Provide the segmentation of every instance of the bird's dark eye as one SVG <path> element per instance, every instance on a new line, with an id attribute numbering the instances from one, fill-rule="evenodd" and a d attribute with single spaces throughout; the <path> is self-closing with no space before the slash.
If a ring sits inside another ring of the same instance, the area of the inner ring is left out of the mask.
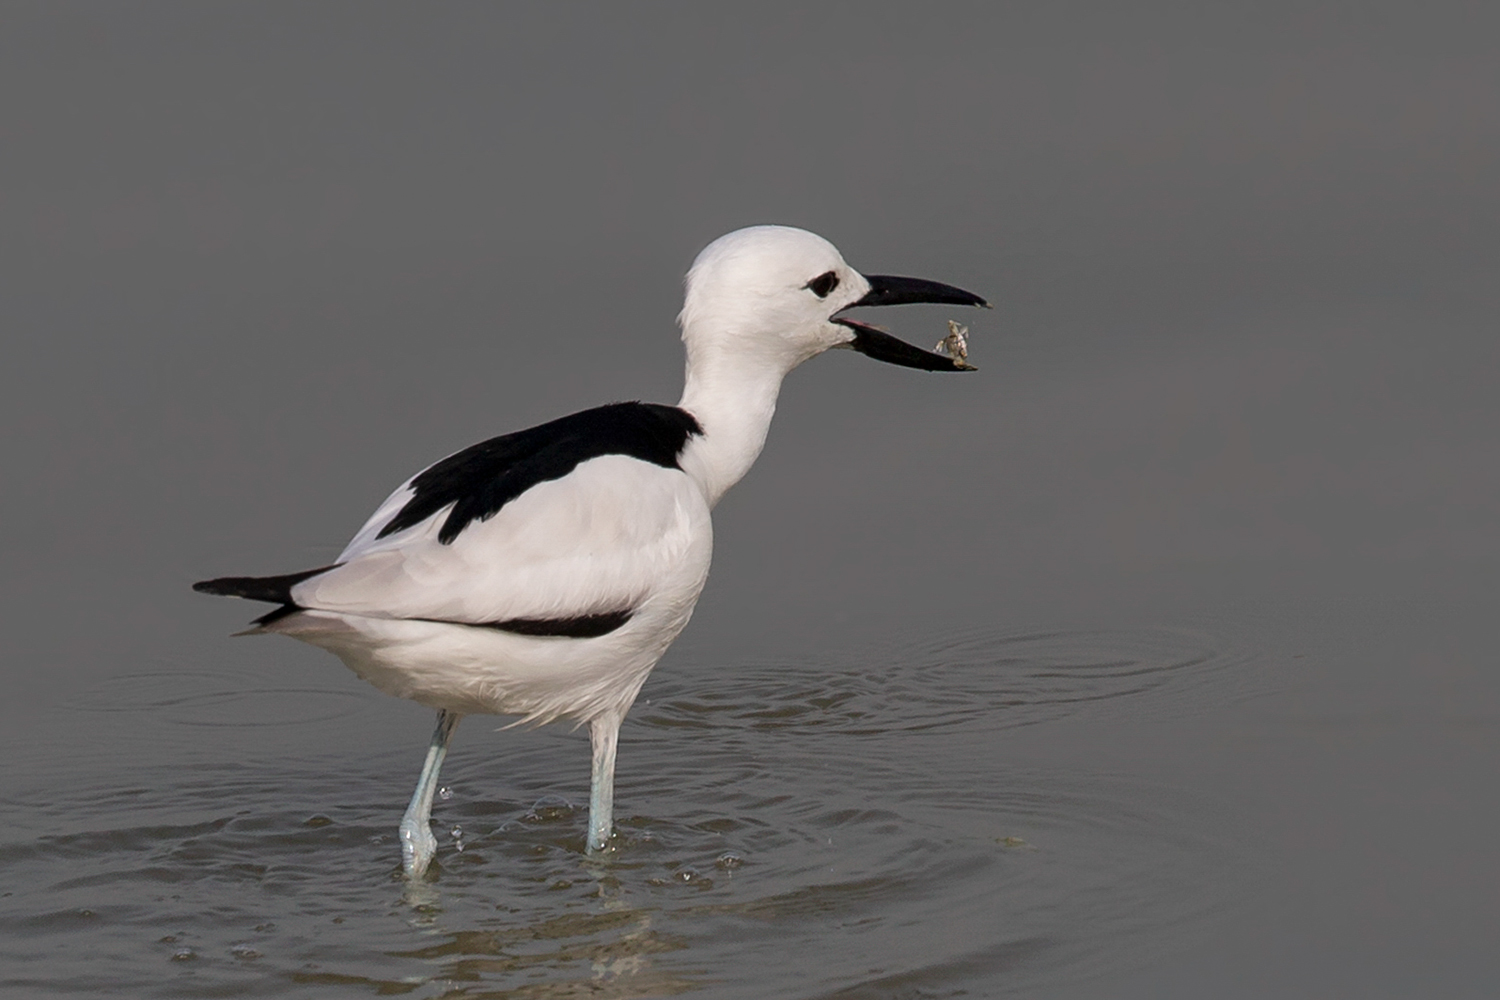
<path id="1" fill-rule="evenodd" d="M 805 287 L 812 291 L 821 299 L 825 298 L 839 285 L 839 279 L 834 271 L 828 271 L 809 281 Z"/>

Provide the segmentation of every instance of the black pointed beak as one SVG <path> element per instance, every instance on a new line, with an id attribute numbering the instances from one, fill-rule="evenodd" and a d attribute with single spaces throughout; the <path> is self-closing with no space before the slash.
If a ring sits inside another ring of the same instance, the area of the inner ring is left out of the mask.
<path id="1" fill-rule="evenodd" d="M 978 295 L 949 285 L 924 279 L 884 275 L 871 275 L 865 277 L 870 285 L 870 291 L 850 307 L 912 304 L 946 304 L 992 308 L 988 302 Z"/>
<path id="2" fill-rule="evenodd" d="M 978 369 L 959 358 L 924 350 L 868 325 L 844 318 L 834 318 L 833 322 L 849 327 L 854 333 L 853 339 L 847 346 L 874 359 L 902 366 L 931 371 L 973 371 Z"/>
<path id="3" fill-rule="evenodd" d="M 850 328 L 854 335 L 849 347 L 875 359 L 898 365 L 931 371 L 972 371 L 978 369 L 961 359 L 921 349 L 869 325 L 835 315 L 832 321 Z M 990 304 L 978 295 L 952 286 L 929 280 L 885 275 L 865 276 L 871 287 L 867 294 L 846 308 L 909 304 L 945 304 L 993 308 Z"/>

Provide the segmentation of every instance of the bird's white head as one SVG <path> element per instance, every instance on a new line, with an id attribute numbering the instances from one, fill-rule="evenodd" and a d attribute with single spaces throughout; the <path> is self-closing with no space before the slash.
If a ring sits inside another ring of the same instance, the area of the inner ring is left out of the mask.
<path id="1" fill-rule="evenodd" d="M 802 229 L 780 226 L 756 226 L 729 233 L 708 245 L 697 257 L 687 275 L 685 301 L 679 321 L 690 357 L 702 354 L 726 355 L 746 362 L 763 361 L 785 372 L 823 351 L 850 341 L 849 329 L 831 322 L 832 314 L 860 299 L 869 290 L 868 282 L 844 261 L 838 250 L 825 239 Z"/>
<path id="2" fill-rule="evenodd" d="M 696 416 L 705 432 L 684 454 L 684 468 L 703 485 L 711 504 L 746 472 L 762 448 L 783 377 L 802 362 L 833 347 L 847 347 L 889 363 L 933 371 L 973 370 L 962 359 L 926 351 L 840 313 L 849 308 L 923 302 L 986 306 L 981 297 L 954 287 L 922 279 L 861 274 L 848 265 L 833 244 L 811 232 L 784 226 L 757 226 L 735 231 L 714 241 L 700 253 L 686 276 L 685 304 L 679 318 L 687 355 L 687 376 L 681 406 Z"/>
<path id="3" fill-rule="evenodd" d="M 854 306 L 931 302 L 967 305 L 988 305 L 978 296 L 934 281 L 886 276 L 864 276 L 850 266 L 830 242 L 811 232 L 791 227 L 766 225 L 741 229 L 714 240 L 698 255 L 687 275 L 684 307 L 679 317 L 690 365 L 712 358 L 746 368 L 768 367 L 783 375 L 802 362 L 833 347 L 851 347 L 884 361 L 931 370 L 968 370 L 953 359 L 912 347 L 874 328 L 837 315 Z"/>

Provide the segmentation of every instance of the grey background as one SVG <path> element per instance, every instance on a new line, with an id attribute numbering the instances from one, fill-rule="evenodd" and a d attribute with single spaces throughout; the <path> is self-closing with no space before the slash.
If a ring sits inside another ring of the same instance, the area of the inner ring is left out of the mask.
<path id="1" fill-rule="evenodd" d="M 839 351 L 790 377 L 765 457 L 716 513 L 716 571 L 680 651 L 791 652 L 986 622 L 1153 622 L 1202 610 L 1234 622 L 1249 644 L 1320 655 L 1321 672 L 1280 676 L 1277 697 L 1229 723 L 1210 713 L 1172 733 L 1076 732 L 1035 752 L 1094 754 L 1232 798 L 1306 867 L 1276 872 L 1263 896 L 1240 902 L 1236 932 L 1101 981 L 1099 994 L 1214 994 L 1492 995 L 1500 876 L 1492 841 L 1500 691 L 1491 636 L 1500 549 L 1496 315 L 1500 233 L 1500 16 L 1487 4 L 1025 5 L 443 5 L 8 5 L 0 13 L 0 376 L 4 719 L 13 741 L 49 749 L 64 784 L 106 755 L 68 700 L 135 663 L 180 664 L 186 636 L 206 650 L 247 615 L 186 591 L 201 576 L 290 570 L 326 562 L 388 489 L 428 461 L 477 439 L 614 398 L 677 399 L 679 277 L 702 244 L 742 224 L 792 223 L 827 235 L 859 269 L 943 279 L 989 296 L 997 311 L 970 318 L 977 375 L 948 379 L 888 368 Z M 936 341 L 947 312 L 911 309 L 880 318 L 912 341 Z"/>

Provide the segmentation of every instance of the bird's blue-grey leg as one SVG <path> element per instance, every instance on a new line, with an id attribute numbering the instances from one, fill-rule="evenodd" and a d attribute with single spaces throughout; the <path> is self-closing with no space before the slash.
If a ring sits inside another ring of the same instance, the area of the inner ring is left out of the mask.
<path id="1" fill-rule="evenodd" d="M 439 774 L 453 732 L 462 716 L 454 711 L 439 710 L 437 722 L 418 783 L 399 829 L 406 875 L 411 878 L 420 877 L 427 869 L 436 851 L 436 840 L 430 829 L 430 814 Z"/>
<path id="2" fill-rule="evenodd" d="M 592 853 L 600 852 L 607 847 L 612 831 L 613 784 L 618 732 L 623 719 L 623 713 L 609 713 L 589 721 L 592 750 L 592 772 L 587 852 Z"/>

